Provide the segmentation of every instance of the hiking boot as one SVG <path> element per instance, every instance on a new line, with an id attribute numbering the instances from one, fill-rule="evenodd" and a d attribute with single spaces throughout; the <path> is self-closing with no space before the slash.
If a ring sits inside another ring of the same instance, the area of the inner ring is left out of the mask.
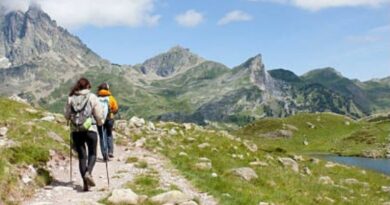
<path id="1" fill-rule="evenodd" d="M 96 185 L 90 173 L 86 173 L 84 177 L 87 185 L 90 186 L 96 186 Z"/>
<path id="2" fill-rule="evenodd" d="M 83 191 L 85 192 L 89 191 L 89 187 L 87 182 L 84 178 L 83 183 Z"/>
<path id="3" fill-rule="evenodd" d="M 110 153 L 108 154 L 110 158 L 114 158 L 114 157 L 113 153 Z"/>

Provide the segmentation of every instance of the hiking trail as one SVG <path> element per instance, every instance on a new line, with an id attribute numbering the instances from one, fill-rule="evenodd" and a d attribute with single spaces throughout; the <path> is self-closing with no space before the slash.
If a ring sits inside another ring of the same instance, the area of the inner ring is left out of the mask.
<path id="1" fill-rule="evenodd" d="M 126 147 L 117 145 L 115 148 L 115 158 L 108 162 L 110 178 L 110 186 L 108 190 L 105 163 L 100 156 L 100 151 L 98 148 L 98 158 L 92 174 L 97 187 L 91 187 L 89 192 L 82 192 L 82 180 L 79 173 L 78 160 L 74 155 L 72 163 L 73 168 L 73 186 L 70 182 L 69 171 L 69 163 L 65 166 L 57 166 L 52 169 L 53 182 L 48 186 L 39 189 L 32 198 L 22 203 L 24 205 L 63 205 L 86 204 L 97 204 L 102 199 L 109 196 L 113 190 L 123 188 L 126 183 L 130 182 L 138 175 L 146 173 L 152 170 L 156 172 L 160 182 L 160 187 L 164 190 L 169 191 L 170 187 L 175 186 L 185 194 L 193 198 L 197 199 L 200 204 L 205 205 L 213 205 L 218 204 L 214 198 L 206 193 L 200 192 L 172 166 L 169 160 L 160 154 L 149 151 L 144 148 L 134 146 L 134 145 Z M 127 157 L 135 157 L 148 163 L 147 168 L 137 168 L 134 163 L 126 163 Z"/>

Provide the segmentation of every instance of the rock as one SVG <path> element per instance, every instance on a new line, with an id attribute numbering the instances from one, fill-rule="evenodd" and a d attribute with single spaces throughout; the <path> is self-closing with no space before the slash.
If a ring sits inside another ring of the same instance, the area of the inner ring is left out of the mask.
<path id="1" fill-rule="evenodd" d="M 244 143 L 244 145 L 249 151 L 253 152 L 257 152 L 258 150 L 258 149 L 257 145 L 253 143 L 248 140 L 244 140 L 243 145 Z"/>
<path id="2" fill-rule="evenodd" d="M 312 174 L 311 170 L 307 167 L 304 167 L 304 173 L 307 175 L 312 175 Z"/>
<path id="3" fill-rule="evenodd" d="M 328 176 L 320 176 L 319 181 L 320 183 L 328 185 L 333 185 L 334 183 L 334 181 Z"/>
<path id="4" fill-rule="evenodd" d="M 247 181 L 252 181 L 250 180 L 257 179 L 258 177 L 258 176 L 255 171 L 251 168 L 247 167 L 244 167 L 240 168 L 233 169 L 229 172 L 231 172 L 237 176 L 241 177 L 242 178 Z"/>
<path id="5" fill-rule="evenodd" d="M 145 120 L 143 118 L 139 118 L 135 116 L 133 116 L 129 121 L 129 126 L 131 127 L 140 128 L 144 126 L 145 124 Z"/>
<path id="6" fill-rule="evenodd" d="M 29 183 L 35 178 L 37 174 L 36 169 L 32 166 L 34 165 L 29 165 L 26 170 L 24 170 L 21 176 L 21 179 L 24 184 L 28 184 Z"/>
<path id="7" fill-rule="evenodd" d="M 303 156 L 299 155 L 294 155 L 293 158 L 295 161 L 302 161 L 300 162 L 304 161 L 304 160 Z"/>
<path id="8" fill-rule="evenodd" d="M 381 189 L 384 193 L 385 192 L 390 193 L 390 186 L 382 186 Z"/>
<path id="9" fill-rule="evenodd" d="M 328 202 L 332 204 L 335 203 L 335 200 L 329 197 L 324 197 L 324 199 Z"/>
<path id="10" fill-rule="evenodd" d="M 7 131 L 8 133 L 8 128 L 6 127 L 1 127 L 0 130 L 0 137 L 6 137 Z"/>
<path id="11" fill-rule="evenodd" d="M 83 199 L 79 201 L 75 201 L 75 204 L 78 205 L 104 205 L 93 200 Z"/>
<path id="12" fill-rule="evenodd" d="M 113 190 L 112 195 L 108 198 L 108 202 L 114 204 L 124 204 L 137 205 L 138 203 L 139 198 L 137 194 L 135 193 L 130 189 L 115 189 L 117 190 Z"/>
<path id="13" fill-rule="evenodd" d="M 312 158 L 311 157 L 310 162 L 314 164 L 318 164 L 320 161 L 320 160 L 316 158 Z"/>
<path id="14" fill-rule="evenodd" d="M 378 158 L 382 157 L 383 154 L 382 153 L 380 150 L 368 150 L 363 152 L 363 157 L 370 158 Z"/>
<path id="15" fill-rule="evenodd" d="M 55 116 L 51 115 L 47 115 L 49 116 L 46 116 L 40 119 L 42 121 L 50 122 L 54 122 L 55 120 Z"/>
<path id="16" fill-rule="evenodd" d="M 310 122 L 306 122 L 306 124 L 307 124 L 309 128 L 314 129 L 317 127 L 312 123 Z"/>
<path id="17" fill-rule="evenodd" d="M 250 162 L 249 165 L 252 166 L 256 166 L 265 167 L 269 166 L 269 164 L 265 162 L 259 161 L 252 161 L 254 162 Z"/>
<path id="18" fill-rule="evenodd" d="M 277 130 L 279 131 L 269 132 L 261 135 L 265 136 L 263 137 L 274 138 L 289 138 L 293 137 L 293 132 L 290 130 Z"/>
<path id="19" fill-rule="evenodd" d="M 202 157 L 197 160 L 200 162 L 211 162 L 211 160 L 205 157 Z"/>
<path id="20" fill-rule="evenodd" d="M 348 126 L 350 126 L 350 121 L 345 121 L 345 125 Z"/>
<path id="21" fill-rule="evenodd" d="M 194 201 L 187 201 L 189 202 L 185 202 L 178 204 L 181 205 L 199 205 Z"/>
<path id="22" fill-rule="evenodd" d="M 31 108 L 26 108 L 25 111 L 31 114 L 37 114 L 38 112 L 38 110 Z"/>
<path id="23" fill-rule="evenodd" d="M 327 162 L 325 165 L 326 168 L 332 168 L 338 166 L 338 164 L 336 163 L 331 162 Z"/>
<path id="24" fill-rule="evenodd" d="M 115 130 L 118 130 L 123 131 L 127 128 L 128 124 L 126 120 L 116 120 L 114 126 L 115 126 Z"/>
<path id="25" fill-rule="evenodd" d="M 172 135 L 177 135 L 178 134 L 176 130 L 173 128 L 169 130 L 168 133 L 168 134 L 174 136 Z"/>
<path id="26" fill-rule="evenodd" d="M 49 131 L 47 134 L 48 136 L 58 142 L 63 143 L 64 141 L 64 139 L 56 133 L 52 131 Z"/>
<path id="27" fill-rule="evenodd" d="M 200 170 L 205 170 L 203 171 L 211 170 L 212 168 L 212 163 L 210 162 L 199 162 L 195 164 L 195 167 Z"/>
<path id="28" fill-rule="evenodd" d="M 259 204 L 257 205 L 272 205 L 272 203 L 264 202 L 259 202 Z"/>
<path id="29" fill-rule="evenodd" d="M 173 191 L 171 191 L 160 194 L 153 197 L 149 199 L 149 201 L 155 204 L 159 204 L 160 205 L 169 203 L 174 204 L 186 202 L 190 201 L 191 199 L 190 197 L 179 191 L 175 190 Z"/>
<path id="30" fill-rule="evenodd" d="M 188 157 L 188 154 L 184 152 L 181 152 L 177 155 L 184 157 Z"/>
<path id="31" fill-rule="evenodd" d="M 304 145 L 307 146 L 309 145 L 309 142 L 305 139 L 303 142 Z"/>
<path id="32" fill-rule="evenodd" d="M 53 188 L 53 191 L 58 192 L 72 191 L 73 189 L 73 187 L 61 186 L 57 186 Z"/>
<path id="33" fill-rule="evenodd" d="M 149 121 L 147 124 L 146 128 L 149 130 L 153 131 L 157 129 L 156 128 L 154 124 L 154 123 Z"/>
<path id="34" fill-rule="evenodd" d="M 201 143 L 203 144 L 199 144 L 198 147 L 199 149 L 203 149 L 211 146 L 210 145 L 209 143 Z"/>
<path id="35" fill-rule="evenodd" d="M 297 131 L 300 130 L 296 127 L 290 124 L 283 124 L 283 127 L 293 131 Z"/>
<path id="36" fill-rule="evenodd" d="M 141 138 L 135 142 L 135 147 L 143 147 L 146 141 L 146 139 L 142 137 L 143 138 Z"/>
<path id="37" fill-rule="evenodd" d="M 299 167 L 298 163 L 294 160 L 290 158 L 280 158 L 279 156 L 278 160 L 282 165 L 286 167 L 290 167 L 294 172 L 299 172 Z"/>
<path id="38" fill-rule="evenodd" d="M 192 137 L 189 137 L 185 139 L 187 142 L 195 142 L 196 140 L 196 139 Z"/>
<path id="39" fill-rule="evenodd" d="M 382 205 L 390 205 L 390 201 L 382 203 Z"/>
<path id="40" fill-rule="evenodd" d="M 218 174 L 217 173 L 213 173 L 210 175 L 214 178 L 218 177 Z"/>
<path id="41" fill-rule="evenodd" d="M 188 130 L 192 129 L 192 125 L 189 123 L 184 123 L 183 126 L 185 130 Z"/>
<path id="42" fill-rule="evenodd" d="M 22 98 L 17 95 L 13 95 L 8 98 L 9 99 L 20 103 L 27 104 L 28 104 L 28 101 L 27 100 Z"/>

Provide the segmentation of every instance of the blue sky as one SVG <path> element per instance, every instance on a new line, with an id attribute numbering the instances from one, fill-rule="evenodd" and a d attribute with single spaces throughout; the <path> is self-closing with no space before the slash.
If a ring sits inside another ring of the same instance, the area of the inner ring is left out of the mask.
<path id="1" fill-rule="evenodd" d="M 52 0 L 35 0 L 46 11 L 63 26 L 79 37 L 93 50 L 103 57 L 115 63 L 124 64 L 134 64 L 139 63 L 176 45 L 181 45 L 205 58 L 223 63 L 230 67 L 236 66 L 260 52 L 267 69 L 282 68 L 288 69 L 298 74 L 302 74 L 312 69 L 326 67 L 334 67 L 347 77 L 365 80 L 390 76 L 390 0 L 223 0 L 77 0 L 69 0 L 59 3 Z M 13 6 L 14 2 L 24 2 L 30 0 L 3 0 Z"/>

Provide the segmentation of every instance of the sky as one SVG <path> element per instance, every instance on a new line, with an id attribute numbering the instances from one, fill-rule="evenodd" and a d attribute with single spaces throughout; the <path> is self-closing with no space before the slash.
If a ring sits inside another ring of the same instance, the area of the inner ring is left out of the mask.
<path id="1" fill-rule="evenodd" d="M 104 58 L 114 63 L 134 65 L 178 45 L 188 48 L 193 52 L 207 59 L 220 62 L 230 67 L 237 66 L 249 58 L 260 53 L 267 69 L 285 68 L 299 75 L 316 68 L 333 67 L 347 77 L 365 80 L 390 76 L 390 0 L 65 0 L 0 0 L 0 4 L 10 9 L 26 9 L 29 4 L 38 4 L 60 25 L 79 37 L 89 47 Z"/>

